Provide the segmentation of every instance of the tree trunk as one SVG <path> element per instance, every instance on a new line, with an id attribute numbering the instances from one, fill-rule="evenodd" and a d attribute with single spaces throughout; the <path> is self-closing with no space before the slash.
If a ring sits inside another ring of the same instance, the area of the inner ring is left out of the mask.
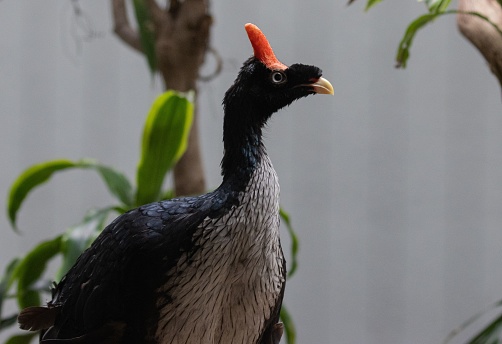
<path id="1" fill-rule="evenodd" d="M 481 53 L 487 62 L 492 72 L 497 78 L 502 87 L 502 34 L 487 21 L 475 16 L 467 14 L 459 14 L 457 17 L 457 24 L 461 32 Z M 502 28 L 502 8 L 497 0 L 459 0 L 459 10 L 463 12 L 476 12 L 486 17 L 501 30 Z"/>
<path id="2" fill-rule="evenodd" d="M 153 22 L 152 24 L 155 36 L 155 47 L 157 67 L 163 79 L 165 88 L 185 92 L 191 90 L 196 91 L 196 83 L 199 76 L 199 70 L 207 53 L 212 18 L 209 13 L 209 0 L 170 0 L 164 9 L 154 0 L 145 0 L 151 14 Z M 196 109 L 186 152 L 174 168 L 174 187 L 177 196 L 199 194 L 205 192 L 205 181 L 200 150 L 198 127 L 198 115 Z M 115 26 L 115 33 L 127 44 L 134 49 L 142 51 L 139 35 L 129 24 L 124 0 L 112 0 L 113 15 Z M 197 104 L 197 94 L 195 94 L 195 104 Z"/>

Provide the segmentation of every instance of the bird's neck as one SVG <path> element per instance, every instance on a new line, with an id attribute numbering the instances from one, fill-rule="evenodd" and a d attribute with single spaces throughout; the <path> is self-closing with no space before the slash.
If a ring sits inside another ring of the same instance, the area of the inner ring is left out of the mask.
<path id="1" fill-rule="evenodd" d="M 266 154 L 265 148 L 262 142 L 262 124 L 251 125 L 248 123 L 242 123 L 242 118 L 251 118 L 244 114 L 240 114 L 232 117 L 226 116 L 224 126 L 224 155 L 221 165 L 222 169 L 223 181 L 231 181 L 238 187 L 244 189 L 254 172 L 259 166 Z"/>

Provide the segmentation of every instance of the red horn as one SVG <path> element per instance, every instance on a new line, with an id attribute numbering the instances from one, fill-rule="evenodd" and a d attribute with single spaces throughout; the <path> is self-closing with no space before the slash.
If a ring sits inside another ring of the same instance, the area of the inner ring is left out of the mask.
<path id="1" fill-rule="evenodd" d="M 280 62 L 276 57 L 266 37 L 262 32 L 256 25 L 249 23 L 245 24 L 245 28 L 254 51 L 254 56 L 260 61 L 268 68 L 272 70 L 283 70 L 287 68 L 287 66 Z"/>

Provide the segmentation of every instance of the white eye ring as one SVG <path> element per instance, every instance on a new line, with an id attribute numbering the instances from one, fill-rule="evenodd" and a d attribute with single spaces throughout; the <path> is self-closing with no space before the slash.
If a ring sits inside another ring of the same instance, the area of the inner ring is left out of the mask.
<path id="1" fill-rule="evenodd" d="M 274 71 L 273 73 L 272 71 L 270 78 L 272 83 L 277 85 L 285 83 L 287 80 L 287 78 L 285 74 L 281 71 Z"/>

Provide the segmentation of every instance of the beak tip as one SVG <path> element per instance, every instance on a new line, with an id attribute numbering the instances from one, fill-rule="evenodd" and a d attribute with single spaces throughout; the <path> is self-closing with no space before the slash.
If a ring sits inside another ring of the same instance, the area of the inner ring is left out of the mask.
<path id="1" fill-rule="evenodd" d="M 331 83 L 326 79 L 322 77 L 321 77 L 312 85 L 314 88 L 315 92 L 319 94 L 323 94 L 334 95 L 334 89 Z"/>

